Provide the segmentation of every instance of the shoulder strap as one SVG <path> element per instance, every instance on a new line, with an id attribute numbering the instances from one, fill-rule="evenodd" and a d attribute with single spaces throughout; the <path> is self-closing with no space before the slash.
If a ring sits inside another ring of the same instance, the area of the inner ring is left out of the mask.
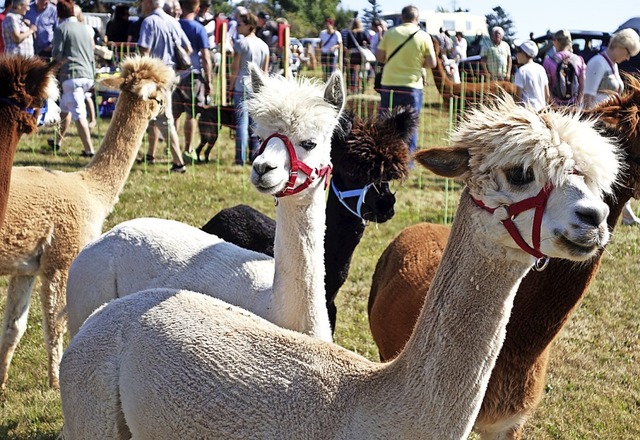
<path id="1" fill-rule="evenodd" d="M 416 34 L 421 30 L 419 29 L 418 29 L 407 38 L 401 45 L 396 48 L 386 60 L 385 63 L 388 63 L 393 56 L 410 40 L 412 39 L 415 34 Z"/>
<path id="2" fill-rule="evenodd" d="M 615 70 L 612 62 L 609 58 L 604 52 L 605 51 L 598 53 L 606 60 L 610 67 L 613 74 L 614 73 L 615 75 Z"/>

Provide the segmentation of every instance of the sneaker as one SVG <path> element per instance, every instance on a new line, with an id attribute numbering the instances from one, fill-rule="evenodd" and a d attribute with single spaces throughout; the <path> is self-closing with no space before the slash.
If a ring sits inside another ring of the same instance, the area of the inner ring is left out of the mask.
<path id="1" fill-rule="evenodd" d="M 138 159 L 135 161 L 139 164 L 141 164 L 145 163 L 149 165 L 151 165 L 155 164 L 155 157 L 148 154 L 147 154 L 143 157 L 145 158 Z"/>
<path id="2" fill-rule="evenodd" d="M 179 173 L 181 174 L 186 172 L 186 168 L 185 165 L 180 165 L 173 163 L 171 168 L 170 171 L 174 173 Z"/>
<path id="3" fill-rule="evenodd" d="M 622 224 L 628 226 L 640 225 L 640 220 L 638 217 L 634 216 L 630 217 L 624 216 L 623 215 Z"/>
<path id="4" fill-rule="evenodd" d="M 95 154 L 96 153 L 92 152 L 82 151 L 80 154 L 81 157 L 93 158 Z"/>
<path id="5" fill-rule="evenodd" d="M 183 154 L 183 158 L 189 161 L 194 161 L 194 162 L 198 160 L 198 158 L 195 152 L 196 151 L 185 151 L 181 154 Z"/>

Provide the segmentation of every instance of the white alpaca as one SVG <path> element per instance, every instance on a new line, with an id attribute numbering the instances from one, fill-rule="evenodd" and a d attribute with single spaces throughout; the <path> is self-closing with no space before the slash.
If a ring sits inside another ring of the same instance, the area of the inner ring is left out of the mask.
<path id="1" fill-rule="evenodd" d="M 248 310 L 282 327 L 302 332 L 331 342 L 332 334 L 325 304 L 324 272 L 325 186 L 330 158 L 331 137 L 343 105 L 342 78 L 340 72 L 333 76 L 324 88 L 307 80 L 288 82 L 281 77 L 267 78 L 261 77 L 257 78 L 256 95 L 247 101 L 259 135 L 267 140 L 273 132 L 286 136 L 282 139 L 273 136 L 265 145 L 264 152 L 254 161 L 251 180 L 260 192 L 278 196 L 274 259 L 225 242 L 196 228 L 170 220 L 143 218 L 122 223 L 86 247 L 75 260 L 70 270 L 67 292 L 67 309 L 71 336 L 75 335 L 86 318 L 101 305 L 113 299 L 150 288 L 169 287 L 192 290 L 211 295 Z M 283 142 L 291 140 L 298 158 L 314 170 L 311 177 L 300 170 L 292 194 L 282 192 L 289 180 L 292 161 Z"/>
<path id="2" fill-rule="evenodd" d="M 481 107 L 453 134 L 454 147 L 420 151 L 415 159 L 439 175 L 463 178 L 466 183 L 446 250 L 415 329 L 404 351 L 389 364 L 372 363 L 338 346 L 283 329 L 214 298 L 192 292 L 159 289 L 141 292 L 114 301 L 92 315 L 69 345 L 60 367 L 65 439 L 104 438 L 167 439 L 174 438 L 365 439 L 463 439 L 469 435 L 504 336 L 504 332 L 517 286 L 535 259 L 518 247 L 502 222 L 521 201 L 543 197 L 547 205 L 512 216 L 514 225 L 536 253 L 582 261 L 591 258 L 610 237 L 605 221 L 608 211 L 601 194 L 610 191 L 619 169 L 615 148 L 594 130 L 591 123 L 551 111 L 538 114 L 506 98 L 494 107 Z M 490 213 L 478 204 L 501 208 Z"/>

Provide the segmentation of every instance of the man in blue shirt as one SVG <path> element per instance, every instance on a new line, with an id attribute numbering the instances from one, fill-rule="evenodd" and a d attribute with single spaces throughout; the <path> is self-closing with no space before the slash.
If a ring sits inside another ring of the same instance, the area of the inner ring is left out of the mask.
<path id="1" fill-rule="evenodd" d="M 188 53 L 192 52 L 190 42 L 176 19 L 163 12 L 164 0 L 141 0 L 140 5 L 142 14 L 144 18 L 141 25 L 139 38 L 137 43 L 140 55 L 149 55 L 161 59 L 169 66 L 175 66 L 175 44 L 180 44 Z M 159 129 L 167 130 L 173 164 L 171 171 L 178 173 L 185 173 L 185 168 L 180 149 L 178 136 L 173 119 L 171 93 L 168 93 L 165 99 L 164 111 L 151 121 L 147 132 L 149 143 L 147 157 L 147 162 L 153 162 L 159 137 Z"/>
<path id="2" fill-rule="evenodd" d="M 182 113 L 186 112 L 186 117 L 184 129 L 185 141 L 184 156 L 194 161 L 197 157 L 192 149 L 193 138 L 197 124 L 195 117 L 200 110 L 197 108 L 206 106 L 206 99 L 211 93 L 211 57 L 209 47 L 209 39 L 205 27 L 195 19 L 200 7 L 200 0 L 181 0 L 182 15 L 179 21 L 180 25 L 190 41 L 193 51 L 191 55 L 192 65 L 190 71 L 181 72 L 181 80 L 172 97 L 173 107 L 173 113 L 177 131 L 179 119 Z"/>
<path id="3" fill-rule="evenodd" d="M 51 4 L 49 0 L 35 0 L 30 5 L 29 11 L 25 14 L 25 18 L 32 24 L 36 25 L 37 29 L 35 37 L 35 54 L 47 58 L 51 58 L 52 45 L 54 30 L 57 26 L 58 19 L 55 5 Z"/>

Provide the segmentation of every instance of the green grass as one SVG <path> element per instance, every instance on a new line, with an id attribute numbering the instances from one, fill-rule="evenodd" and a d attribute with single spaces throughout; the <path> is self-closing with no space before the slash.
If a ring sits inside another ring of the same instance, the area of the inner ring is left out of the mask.
<path id="1" fill-rule="evenodd" d="M 640 308 L 637 300 L 640 251 L 639 228 L 618 226 L 604 257 L 602 267 L 583 302 L 555 343 L 544 398 L 540 407 L 526 428 L 525 439 L 640 439 Z M 186 175 L 170 175 L 168 162 L 154 166 L 134 165 L 119 202 L 105 224 L 104 230 L 131 218 L 146 216 L 170 218 L 200 227 L 221 208 L 241 203 L 248 204 L 271 216 L 275 213 L 273 200 L 257 193 L 248 182 L 249 167 L 230 166 L 233 158 L 233 141 L 228 130 L 224 128 L 216 150 L 219 163 L 190 166 Z M 335 342 L 374 360 L 378 358 L 368 327 L 366 308 L 371 276 L 378 257 L 386 246 L 402 228 L 420 221 L 448 222 L 455 209 L 460 187 L 452 181 L 436 178 L 416 167 L 407 181 L 396 185 L 398 199 L 395 219 L 381 225 L 370 224 L 354 255 L 349 278 L 338 296 L 338 325 Z M 45 352 L 41 328 L 41 313 L 38 297 L 34 294 L 27 330 L 14 357 L 7 390 L 0 398 L 0 439 L 56 439 L 63 424 L 58 391 L 48 390 Z M 17 166 L 40 165 L 67 171 L 74 171 L 89 161 L 78 157 L 81 148 L 73 127 L 63 154 L 40 153 L 52 131 L 45 129 L 21 141 L 15 162 Z M 443 144 L 449 125 L 449 116 L 439 108 L 437 95 L 429 95 L 422 119 L 421 146 Z M 104 133 L 106 122 L 102 120 L 95 139 L 98 146 L 98 132 Z M 0 309 L 4 310 L 5 295 L 0 295 Z M 6 289 L 6 277 L 0 283 Z"/>

